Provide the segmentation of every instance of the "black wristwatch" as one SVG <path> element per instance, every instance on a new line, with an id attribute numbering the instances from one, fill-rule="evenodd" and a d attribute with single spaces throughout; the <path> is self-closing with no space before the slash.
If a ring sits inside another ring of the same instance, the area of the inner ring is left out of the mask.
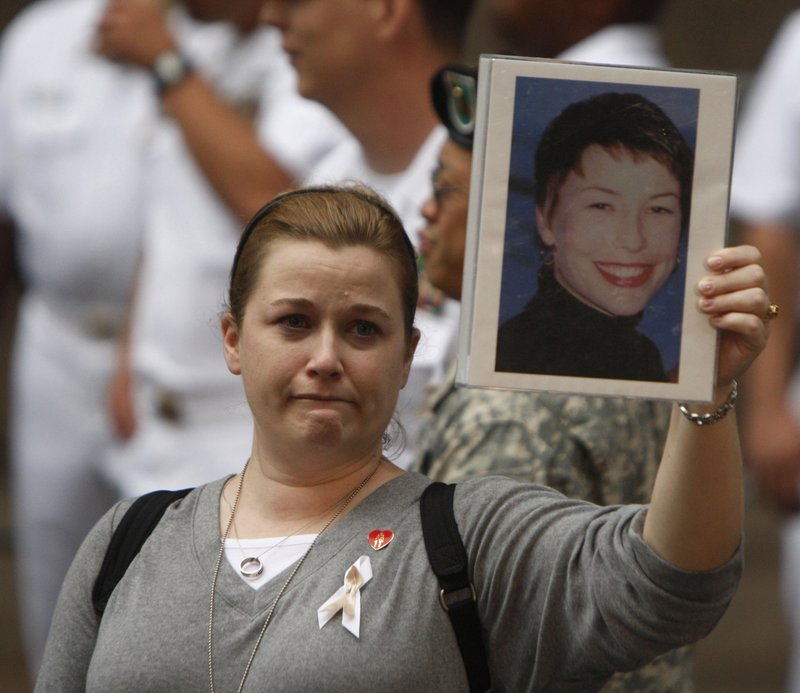
<path id="1" fill-rule="evenodd" d="M 192 73 L 193 68 L 188 59 L 177 50 L 169 50 L 160 54 L 153 63 L 150 70 L 155 80 L 156 90 L 159 95 L 163 94 L 167 90 L 179 84 Z"/>

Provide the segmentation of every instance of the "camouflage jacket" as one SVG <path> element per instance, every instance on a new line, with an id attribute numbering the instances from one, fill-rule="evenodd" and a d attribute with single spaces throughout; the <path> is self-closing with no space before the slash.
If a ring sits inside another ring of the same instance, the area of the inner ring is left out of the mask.
<path id="1" fill-rule="evenodd" d="M 570 497 L 585 499 L 599 504 L 646 503 L 649 499 L 667 431 L 671 406 L 666 402 L 527 392 L 455 388 L 453 369 L 447 380 L 432 397 L 418 443 L 418 457 L 413 469 L 426 474 L 432 479 L 451 483 L 477 476 L 500 474 L 521 481 L 548 485 Z M 687 647 L 674 651 L 631 673 L 615 675 L 602 690 L 607 693 L 643 691 L 688 693 L 693 690 L 691 653 Z"/>

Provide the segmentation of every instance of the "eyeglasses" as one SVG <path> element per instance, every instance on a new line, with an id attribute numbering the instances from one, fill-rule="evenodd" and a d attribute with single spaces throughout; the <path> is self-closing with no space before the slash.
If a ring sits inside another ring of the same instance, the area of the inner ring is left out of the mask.
<path id="1" fill-rule="evenodd" d="M 436 167 L 431 175 L 432 194 L 435 204 L 440 208 L 445 198 L 451 195 L 462 193 L 466 193 L 466 188 L 458 186 L 444 184 L 439 181 L 439 177 L 441 173 L 441 167 Z"/>

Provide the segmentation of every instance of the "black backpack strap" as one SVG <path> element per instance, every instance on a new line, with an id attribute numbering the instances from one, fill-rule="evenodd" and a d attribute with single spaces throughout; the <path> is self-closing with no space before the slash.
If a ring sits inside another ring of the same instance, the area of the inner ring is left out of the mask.
<path id="1" fill-rule="evenodd" d="M 193 489 L 184 489 L 176 491 L 155 491 L 144 495 L 135 500 L 126 512 L 113 534 L 94 585 L 92 593 L 93 605 L 98 615 L 102 616 L 112 592 L 171 503 L 187 495 Z"/>
<path id="2" fill-rule="evenodd" d="M 477 607 L 475 591 L 468 574 L 468 558 L 454 516 L 453 503 L 455 484 L 450 485 L 434 481 L 424 491 L 420 499 L 420 508 L 424 541 L 431 566 L 440 584 L 440 603 L 449 616 L 465 666 L 471 692 L 486 691 L 491 688 L 490 676 Z"/>

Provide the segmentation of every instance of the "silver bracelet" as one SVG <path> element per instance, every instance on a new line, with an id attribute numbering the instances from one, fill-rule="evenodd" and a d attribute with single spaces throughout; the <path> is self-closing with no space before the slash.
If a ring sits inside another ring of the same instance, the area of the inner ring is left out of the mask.
<path id="1" fill-rule="evenodd" d="M 685 404 L 679 403 L 679 408 L 682 414 L 691 422 L 699 426 L 714 424 L 724 418 L 733 408 L 736 402 L 738 394 L 738 388 L 737 381 L 733 379 L 731 391 L 723 404 L 717 409 L 709 413 L 701 414 L 689 411 Z"/>

